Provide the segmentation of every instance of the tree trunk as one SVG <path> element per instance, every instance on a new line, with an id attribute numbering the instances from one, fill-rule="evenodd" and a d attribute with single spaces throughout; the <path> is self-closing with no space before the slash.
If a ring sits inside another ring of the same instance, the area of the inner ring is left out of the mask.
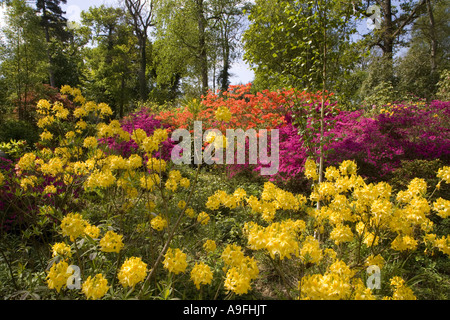
<path id="1" fill-rule="evenodd" d="M 430 58 L 431 72 L 431 76 L 434 77 L 437 67 L 436 61 L 437 47 L 437 39 L 436 35 L 435 22 L 431 4 L 431 0 L 427 0 L 426 2 L 430 25 L 430 37 L 431 43 L 430 48 Z"/>
<path id="2" fill-rule="evenodd" d="M 50 47 L 50 35 L 47 17 L 47 13 L 45 5 L 45 1 L 43 4 L 43 11 L 42 20 L 44 23 L 44 28 L 45 36 L 47 47 L 47 57 L 49 65 L 49 70 L 48 68 L 49 76 L 49 83 L 51 87 L 55 87 L 56 86 L 55 81 L 55 76 L 53 68 L 53 60 L 51 56 Z"/>
<path id="3" fill-rule="evenodd" d="M 230 50 L 228 41 L 225 41 L 224 46 L 225 46 L 224 51 L 223 57 L 224 61 L 222 73 L 222 79 L 221 90 L 225 92 L 226 91 L 228 90 L 230 73 L 229 74 L 230 64 L 229 62 L 230 58 Z"/>
<path id="4" fill-rule="evenodd" d="M 382 47 L 383 55 L 384 59 L 389 66 L 389 70 L 393 72 L 393 55 L 394 39 L 393 34 L 394 36 L 394 30 L 392 18 L 392 7 L 391 0 L 386 0 L 381 2 L 381 9 L 383 13 L 384 17 L 382 26 L 383 32 L 383 39 L 382 37 L 383 43 Z"/>
<path id="5" fill-rule="evenodd" d="M 199 33 L 199 55 L 201 74 L 201 84 L 202 82 L 201 88 L 202 94 L 206 94 L 208 89 L 208 65 L 206 43 L 206 23 L 204 15 L 204 11 L 203 0 L 197 0 L 198 29 Z"/>
<path id="6" fill-rule="evenodd" d="M 148 97 L 147 91 L 146 70 L 147 63 L 146 56 L 146 49 L 147 39 L 145 36 L 141 36 L 139 40 L 140 48 L 140 60 L 139 79 L 140 93 L 140 97 L 142 101 L 146 101 Z"/>

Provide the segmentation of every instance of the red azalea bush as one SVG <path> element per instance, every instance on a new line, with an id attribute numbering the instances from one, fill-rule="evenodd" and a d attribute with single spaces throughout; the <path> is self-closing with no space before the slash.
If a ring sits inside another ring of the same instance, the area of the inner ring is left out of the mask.
<path id="1" fill-rule="evenodd" d="M 287 124 L 284 116 L 295 103 L 312 100 L 319 101 L 321 95 L 302 92 L 295 93 L 294 90 L 274 91 L 265 90 L 261 92 L 251 93 L 251 84 L 239 85 L 232 86 L 225 92 L 210 92 L 205 96 L 201 102 L 201 110 L 195 115 L 187 106 L 175 111 L 164 111 L 159 113 L 155 118 L 170 126 L 171 129 L 185 128 L 192 129 L 194 120 L 203 121 L 203 129 L 216 128 L 224 132 L 227 129 L 239 129 L 246 130 L 251 128 L 258 129 L 273 129 Z M 215 118 L 215 113 L 219 107 L 227 107 L 233 116 L 228 123 L 220 122 Z"/>

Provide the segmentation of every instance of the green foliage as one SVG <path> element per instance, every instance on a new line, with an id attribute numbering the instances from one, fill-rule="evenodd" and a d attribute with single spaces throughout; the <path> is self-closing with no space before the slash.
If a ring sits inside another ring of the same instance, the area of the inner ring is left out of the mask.
<path id="1" fill-rule="evenodd" d="M 438 87 L 437 98 L 444 101 L 449 101 L 450 99 L 450 70 L 444 70 L 441 74 L 439 84 L 438 82 Z"/>
<path id="2" fill-rule="evenodd" d="M 24 140 L 28 146 L 32 146 L 39 140 L 39 136 L 37 128 L 29 123 L 24 121 L 9 120 L 1 124 L 0 130 L 0 142 L 8 143 L 12 140 L 21 141 L 19 140 Z"/>
<path id="3" fill-rule="evenodd" d="M 0 152 L 4 152 L 9 158 L 14 159 L 18 159 L 26 152 L 27 146 L 27 142 L 23 140 L 15 141 L 17 140 L 11 140 L 8 142 L 0 142 Z"/>
<path id="4" fill-rule="evenodd" d="M 276 83 L 279 88 L 285 87 L 308 88 L 313 91 L 322 89 L 323 75 L 323 64 L 327 62 L 328 84 L 330 88 L 336 87 L 347 78 L 350 71 L 358 59 L 358 55 L 353 44 L 349 41 L 350 37 L 355 31 L 351 18 L 351 11 L 349 6 L 342 4 L 338 1 L 285 1 L 273 0 L 271 1 L 257 1 L 250 14 L 249 19 L 252 23 L 244 35 L 245 53 L 244 57 L 254 68 L 258 79 L 262 78 L 268 73 L 270 77 L 268 84 L 272 88 Z M 327 58 L 325 62 L 325 49 Z"/>

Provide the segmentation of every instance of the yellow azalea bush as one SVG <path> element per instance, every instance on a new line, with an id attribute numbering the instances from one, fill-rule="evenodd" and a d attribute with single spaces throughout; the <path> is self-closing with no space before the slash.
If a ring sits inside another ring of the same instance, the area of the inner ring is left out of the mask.
<path id="1" fill-rule="evenodd" d="M 59 102 L 39 101 L 37 109 L 41 139 L 37 150 L 24 153 L 15 165 L 14 181 L 10 181 L 6 173 L 0 173 L 0 185 L 15 183 L 20 187 L 15 196 L 28 202 L 36 188 L 42 187 L 33 200 L 39 208 L 39 215 L 26 222 L 24 236 L 30 243 L 52 239 L 44 245 L 47 253 L 35 277 L 48 288 L 47 298 L 104 299 L 144 299 L 197 298 L 220 299 L 273 297 L 295 299 L 416 299 L 416 282 L 403 267 L 412 260 L 448 259 L 450 255 L 450 237 L 442 226 L 450 214 L 450 200 L 440 196 L 433 198 L 433 190 L 450 183 L 450 167 L 444 166 L 436 174 L 439 184 L 431 185 L 422 178 L 413 178 L 404 190 L 396 190 L 387 182 L 370 183 L 358 174 L 358 165 L 350 159 L 324 169 L 324 180 L 320 182 L 316 162 L 308 158 L 305 164 L 305 175 L 311 182 L 311 188 L 296 194 L 270 181 L 252 184 L 229 182 L 198 167 L 177 166 L 161 157 L 160 151 L 170 132 L 161 126 L 149 134 L 137 127 L 130 133 L 123 130 L 118 120 L 111 120 L 112 110 L 108 105 L 86 100 L 78 89 L 64 86 L 60 93 L 71 97 L 74 107 L 68 108 Z M 127 157 L 103 142 L 109 139 L 116 141 L 134 141 L 137 146 Z M 372 287 L 367 269 L 375 267 L 381 274 L 379 287 Z M 228 122 L 232 116 L 230 109 L 219 107 L 215 114 L 217 121 Z"/>

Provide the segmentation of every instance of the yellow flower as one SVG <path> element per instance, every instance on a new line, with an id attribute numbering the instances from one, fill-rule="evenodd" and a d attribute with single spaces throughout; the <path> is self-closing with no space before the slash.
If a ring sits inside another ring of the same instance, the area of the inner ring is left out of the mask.
<path id="1" fill-rule="evenodd" d="M 186 254 L 181 251 L 179 248 L 175 249 L 169 248 L 164 256 L 164 260 L 163 262 L 164 268 L 168 269 L 168 271 L 172 273 L 177 274 L 184 272 L 187 266 Z"/>
<path id="2" fill-rule="evenodd" d="M 66 257 L 70 257 L 72 256 L 71 251 L 71 247 L 65 243 L 61 242 L 59 243 L 55 243 L 52 247 L 52 257 L 61 256 Z"/>
<path id="3" fill-rule="evenodd" d="M 166 164 L 165 160 L 161 159 L 153 158 L 149 158 L 147 163 L 147 167 L 151 170 L 160 173 L 158 172 L 162 172 L 166 171 L 167 164 Z"/>
<path id="4" fill-rule="evenodd" d="M 215 112 L 215 116 L 218 121 L 223 121 L 227 122 L 231 120 L 232 115 L 230 111 L 227 107 L 223 106 L 219 106 Z"/>
<path id="5" fill-rule="evenodd" d="M 350 227 L 346 225 L 340 224 L 339 224 L 331 231 L 330 235 L 330 239 L 334 240 L 335 244 L 338 245 L 341 243 L 351 241 L 353 238 L 353 234 Z"/>
<path id="6" fill-rule="evenodd" d="M 210 221 L 210 217 L 207 213 L 202 211 L 203 212 L 200 212 L 197 218 L 197 221 L 203 225 L 205 225 Z"/>
<path id="7" fill-rule="evenodd" d="M 3 174 L 0 172 L 0 186 L 2 186 L 5 179 Z"/>
<path id="8" fill-rule="evenodd" d="M 450 200 L 442 199 L 444 198 L 438 198 L 433 204 L 433 208 L 437 213 L 437 215 L 444 219 L 450 216 Z"/>
<path id="9" fill-rule="evenodd" d="M 318 177 L 316 164 L 312 159 L 308 158 L 306 161 L 305 166 L 305 175 L 307 179 L 313 179 L 314 181 L 318 180 Z"/>
<path id="10" fill-rule="evenodd" d="M 168 178 L 165 184 L 165 187 L 173 192 L 175 192 L 177 188 L 177 184 L 176 180 L 172 179 Z"/>
<path id="11" fill-rule="evenodd" d="M 74 117 L 78 118 L 82 118 L 87 116 L 88 114 L 88 113 L 84 107 L 79 107 L 75 109 L 73 113 Z M 83 129 L 85 128 L 80 128 Z"/>
<path id="12" fill-rule="evenodd" d="M 83 145 L 85 148 L 92 149 L 96 148 L 98 144 L 97 139 L 94 137 L 88 137 L 84 139 Z"/>
<path id="13" fill-rule="evenodd" d="M 96 274 L 93 278 L 90 276 L 84 281 L 82 287 L 82 291 L 86 296 L 87 299 L 90 299 L 95 300 L 100 299 L 105 295 L 109 288 L 108 283 L 107 281 L 102 274 Z"/>
<path id="14" fill-rule="evenodd" d="M 58 293 L 59 292 L 63 286 L 67 285 L 67 281 L 71 274 L 68 270 L 69 265 L 65 261 L 61 261 L 58 263 L 53 264 L 48 275 L 47 276 L 47 284 L 49 289 L 56 289 Z"/>
<path id="15" fill-rule="evenodd" d="M 140 257 L 131 257 L 126 260 L 121 267 L 118 274 L 118 278 L 123 287 L 134 287 L 138 283 L 145 280 L 147 273 L 147 264 L 142 261 Z"/>
<path id="16" fill-rule="evenodd" d="M 38 113 L 42 114 L 46 114 L 51 109 L 51 105 L 48 100 L 42 99 L 37 103 L 37 107 Z"/>
<path id="17" fill-rule="evenodd" d="M 418 244 L 417 240 L 407 235 L 404 236 L 398 235 L 391 244 L 391 248 L 397 251 L 415 250 Z"/>
<path id="18" fill-rule="evenodd" d="M 191 272 L 190 277 L 193 281 L 197 289 L 200 289 L 200 285 L 203 284 L 211 284 L 213 277 L 213 272 L 212 272 L 210 267 L 204 263 L 200 262 L 195 264 Z"/>
<path id="19" fill-rule="evenodd" d="M 21 188 L 25 191 L 29 189 L 28 188 L 29 186 L 34 187 L 37 181 L 37 177 L 35 176 L 29 176 L 25 178 L 23 178 L 20 180 L 20 184 Z"/>
<path id="20" fill-rule="evenodd" d="M 142 129 L 138 128 L 139 129 L 134 130 L 131 135 L 131 137 L 139 146 L 147 137 L 147 136 L 146 132 Z"/>
<path id="21" fill-rule="evenodd" d="M 208 252 L 212 252 L 216 250 L 216 244 L 214 240 L 208 240 L 204 243 L 203 248 Z"/>
<path id="22" fill-rule="evenodd" d="M 104 116 L 108 116 L 113 114 L 113 113 L 112 109 L 108 105 L 104 103 L 99 103 L 97 107 L 99 109 L 100 113 L 100 115 L 104 117 Z"/>
<path id="23" fill-rule="evenodd" d="M 28 170 L 34 168 L 35 165 L 36 155 L 32 153 L 25 153 L 20 159 L 17 165 L 21 170 Z"/>
<path id="24" fill-rule="evenodd" d="M 118 234 L 113 231 L 109 230 L 105 235 L 100 241 L 101 251 L 106 252 L 114 252 L 118 253 L 124 246 L 123 241 L 122 243 L 123 236 Z"/>
<path id="25" fill-rule="evenodd" d="M 227 266 L 235 266 L 240 265 L 242 261 L 244 258 L 244 254 L 242 250 L 242 247 L 235 244 L 229 244 L 224 250 L 222 253 L 221 257 Z"/>
<path id="26" fill-rule="evenodd" d="M 390 283 L 393 288 L 394 286 L 394 290 L 393 295 L 391 299 L 395 300 L 416 300 L 416 298 L 413 292 L 409 287 L 405 286 L 405 281 L 399 277 L 397 276 L 396 276 L 391 279 Z M 388 297 L 384 297 L 389 299 L 391 298 Z"/>
<path id="27" fill-rule="evenodd" d="M 340 165 L 339 170 L 343 176 L 348 175 L 352 175 L 356 174 L 357 168 L 357 166 L 355 162 L 350 160 L 344 160 Z"/>
<path id="28" fill-rule="evenodd" d="M 55 194 L 57 191 L 56 187 L 53 185 L 47 185 L 44 189 L 42 193 L 45 194 Z"/>
<path id="29" fill-rule="evenodd" d="M 98 237 L 100 233 L 100 229 L 97 226 L 93 225 L 87 225 L 84 230 L 84 233 L 93 239 L 99 238 Z"/>
<path id="30" fill-rule="evenodd" d="M 450 184 L 450 166 L 444 166 L 444 167 L 439 169 L 438 172 L 437 177 L 440 178 L 446 182 L 446 183 Z"/>
<path id="31" fill-rule="evenodd" d="M 168 224 L 167 220 L 163 218 L 159 215 L 158 216 L 152 219 L 151 222 L 151 227 L 154 229 L 158 231 L 161 231 L 166 228 Z"/>
<path id="32" fill-rule="evenodd" d="M 186 207 L 186 202 L 184 200 L 180 200 L 177 205 L 180 209 L 184 209 L 185 205 Z"/>
<path id="33" fill-rule="evenodd" d="M 247 293 L 251 288 L 251 281 L 257 278 L 259 271 L 256 262 L 253 258 L 245 257 L 236 264 L 231 267 L 227 272 L 226 277 L 224 284 L 225 288 L 229 291 L 231 291 L 239 295 Z"/>
<path id="34" fill-rule="evenodd" d="M 183 179 L 180 179 L 180 186 L 186 189 L 188 189 L 190 185 L 190 183 L 189 179 L 185 178 L 181 178 Z"/>
<path id="35" fill-rule="evenodd" d="M 81 215 L 77 213 L 70 213 L 64 217 L 61 222 L 62 235 L 69 236 L 71 241 L 73 241 L 84 233 L 84 230 L 88 223 L 87 221 L 83 219 Z"/>
<path id="36" fill-rule="evenodd" d="M 375 256 L 371 255 L 366 259 L 366 261 L 365 265 L 368 266 L 375 265 L 379 267 L 380 267 L 380 269 L 384 267 L 385 262 L 384 258 L 379 254 Z"/>
<path id="37" fill-rule="evenodd" d="M 46 130 L 44 130 L 44 131 L 40 136 L 41 140 L 51 140 L 53 138 L 53 134 Z"/>
<path id="38" fill-rule="evenodd" d="M 195 213 L 194 209 L 191 208 L 187 208 L 185 211 L 185 213 L 188 217 L 193 218 L 195 217 Z"/>
<path id="39" fill-rule="evenodd" d="M 153 137 L 157 142 L 159 144 L 164 141 L 167 140 L 168 136 L 168 133 L 166 129 L 156 129 L 153 134 Z"/>
<path id="40" fill-rule="evenodd" d="M 319 242 L 312 236 L 308 236 L 303 243 L 302 247 L 300 250 L 300 256 L 304 262 L 305 263 L 317 263 L 322 259 L 323 255 Z"/>
<path id="41" fill-rule="evenodd" d="M 442 252 L 447 255 L 450 256 L 450 235 L 445 236 L 447 237 L 443 236 L 440 238 L 438 238 L 434 239 L 433 244 L 436 247 Z"/>

